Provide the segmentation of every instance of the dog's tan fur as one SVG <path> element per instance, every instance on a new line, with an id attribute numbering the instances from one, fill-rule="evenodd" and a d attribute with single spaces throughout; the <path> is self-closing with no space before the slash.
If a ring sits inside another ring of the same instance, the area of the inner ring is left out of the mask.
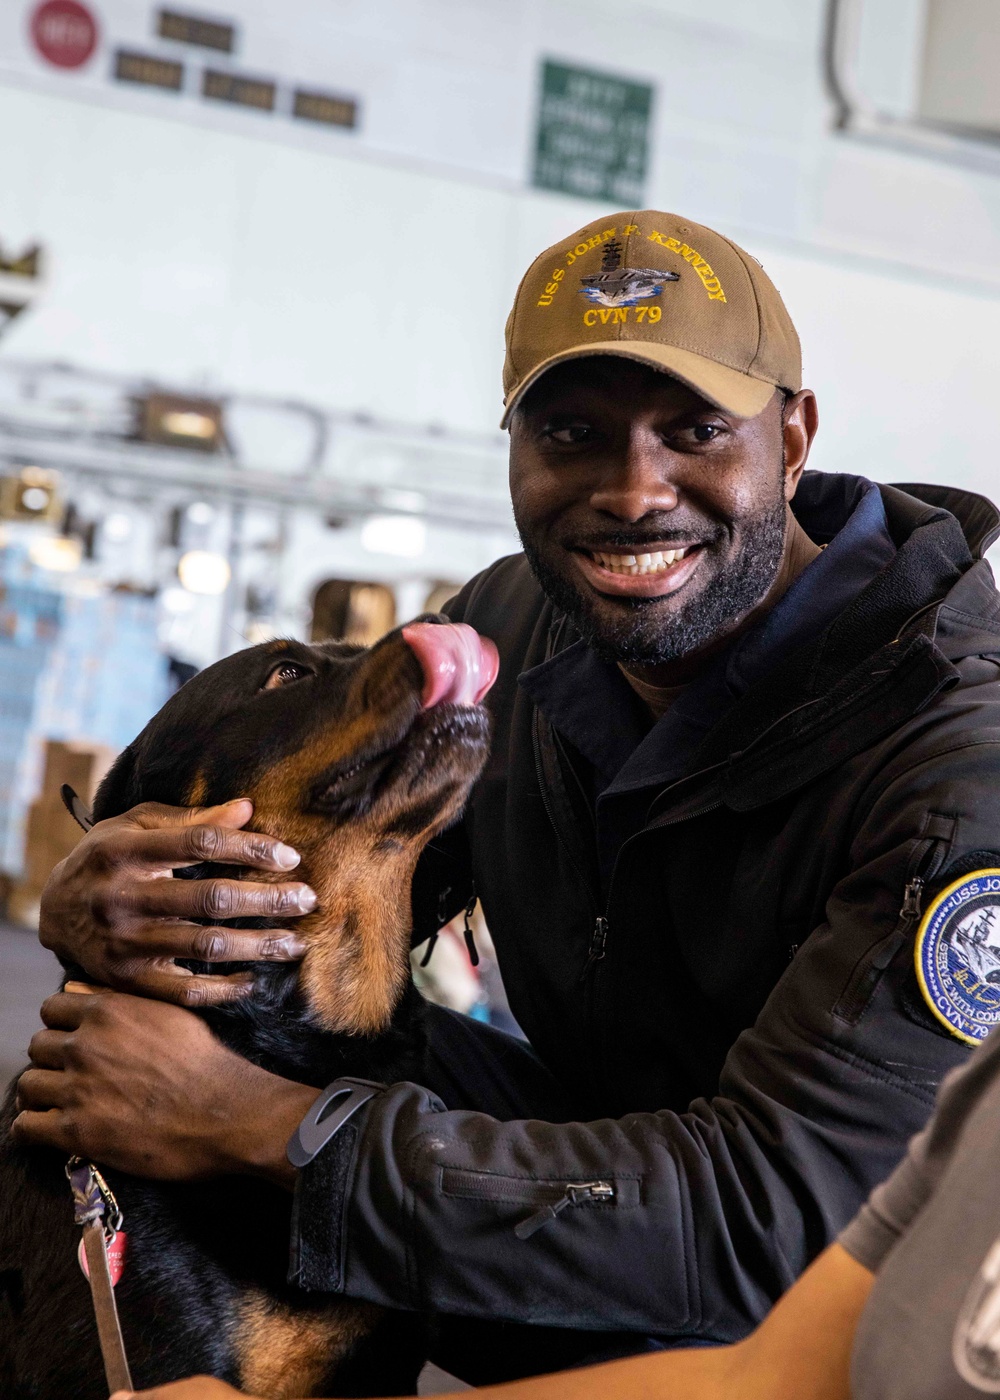
<path id="1" fill-rule="evenodd" d="M 265 1400 L 292 1400 L 296 1397 L 315 1395 L 332 1368 L 348 1353 L 352 1346 L 370 1331 L 381 1311 L 373 1305 L 339 1300 L 309 1310 L 284 1308 L 255 1289 L 241 1301 L 236 1339 L 241 1389 Z"/>
<path id="2" fill-rule="evenodd" d="M 301 812 L 301 794 L 311 777 L 353 752 L 364 739 L 363 718 L 345 729 L 321 736 L 292 761 L 266 774 L 248 795 L 254 803 L 253 827 L 281 837 L 303 857 L 295 877 L 308 881 L 317 895 L 317 910 L 300 920 L 296 929 L 310 944 L 300 972 L 303 990 L 320 1023 L 333 1033 L 370 1034 L 386 1028 L 407 982 L 411 926 L 411 880 L 419 856 L 430 837 L 454 819 L 460 799 L 443 805 L 434 822 L 416 836 L 399 839 L 386 836 L 384 812 L 377 821 L 361 819 L 331 829 L 328 819 Z M 287 874 L 263 875 L 263 879 L 288 879 Z"/>

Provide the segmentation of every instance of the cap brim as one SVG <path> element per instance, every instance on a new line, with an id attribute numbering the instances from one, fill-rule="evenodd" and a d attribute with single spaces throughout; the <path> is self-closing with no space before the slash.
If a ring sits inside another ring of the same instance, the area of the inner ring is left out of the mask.
<path id="1" fill-rule="evenodd" d="M 766 407 L 775 391 L 776 385 L 732 369 L 706 357 L 672 346 L 634 341 L 617 341 L 595 342 L 555 354 L 539 364 L 514 387 L 508 397 L 500 427 L 506 428 L 514 410 L 526 391 L 548 370 L 564 362 L 599 355 L 613 355 L 651 366 L 676 378 L 723 411 L 742 418 L 756 417 Z"/>

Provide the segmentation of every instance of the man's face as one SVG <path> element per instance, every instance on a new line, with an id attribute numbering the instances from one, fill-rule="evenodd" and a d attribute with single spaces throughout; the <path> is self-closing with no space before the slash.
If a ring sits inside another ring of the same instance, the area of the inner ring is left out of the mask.
<path id="1" fill-rule="evenodd" d="M 545 373 L 516 410 L 511 425 L 510 483 L 515 517 L 527 557 L 544 590 L 599 653 L 615 661 L 645 663 L 672 661 L 699 650 L 733 629 L 766 595 L 776 576 L 784 548 L 787 500 L 793 494 L 809 443 L 789 471 L 782 395 L 777 393 L 759 417 L 743 420 L 717 409 L 671 377 L 620 357 L 600 356 L 569 362 Z M 796 398 L 792 414 L 802 417 Z"/>

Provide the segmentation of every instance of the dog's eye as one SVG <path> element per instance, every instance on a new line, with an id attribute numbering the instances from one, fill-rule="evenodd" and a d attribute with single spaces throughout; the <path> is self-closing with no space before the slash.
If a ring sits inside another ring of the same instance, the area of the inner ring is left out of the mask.
<path id="1" fill-rule="evenodd" d="M 277 689 L 314 673 L 305 666 L 298 663 L 286 660 L 275 666 L 262 686 L 263 690 Z"/>

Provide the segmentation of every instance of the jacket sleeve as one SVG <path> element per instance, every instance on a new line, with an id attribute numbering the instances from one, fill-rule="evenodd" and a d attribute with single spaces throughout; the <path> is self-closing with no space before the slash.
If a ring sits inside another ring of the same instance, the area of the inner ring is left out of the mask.
<path id="1" fill-rule="evenodd" d="M 587 1123 L 501 1122 L 475 1112 L 449 1111 L 424 1088 L 394 1084 L 373 1101 L 351 1139 L 324 1151 L 301 1175 L 297 1190 L 296 1281 L 307 1289 L 336 1290 L 391 1306 L 587 1329 L 628 1329 L 665 1336 L 727 1341 L 746 1335 L 807 1264 L 852 1218 L 870 1190 L 891 1171 L 931 1112 L 937 1084 L 969 1052 L 922 1007 L 912 968 L 916 920 L 900 911 L 913 873 L 952 870 L 964 859 L 1000 864 L 996 855 L 1000 746 L 994 741 L 902 758 L 880 774 L 857 821 L 847 869 L 827 900 L 825 921 L 805 941 L 752 1026 L 738 1037 L 725 1064 L 715 1098 L 693 1102 L 686 1112 L 661 1111 Z"/>

